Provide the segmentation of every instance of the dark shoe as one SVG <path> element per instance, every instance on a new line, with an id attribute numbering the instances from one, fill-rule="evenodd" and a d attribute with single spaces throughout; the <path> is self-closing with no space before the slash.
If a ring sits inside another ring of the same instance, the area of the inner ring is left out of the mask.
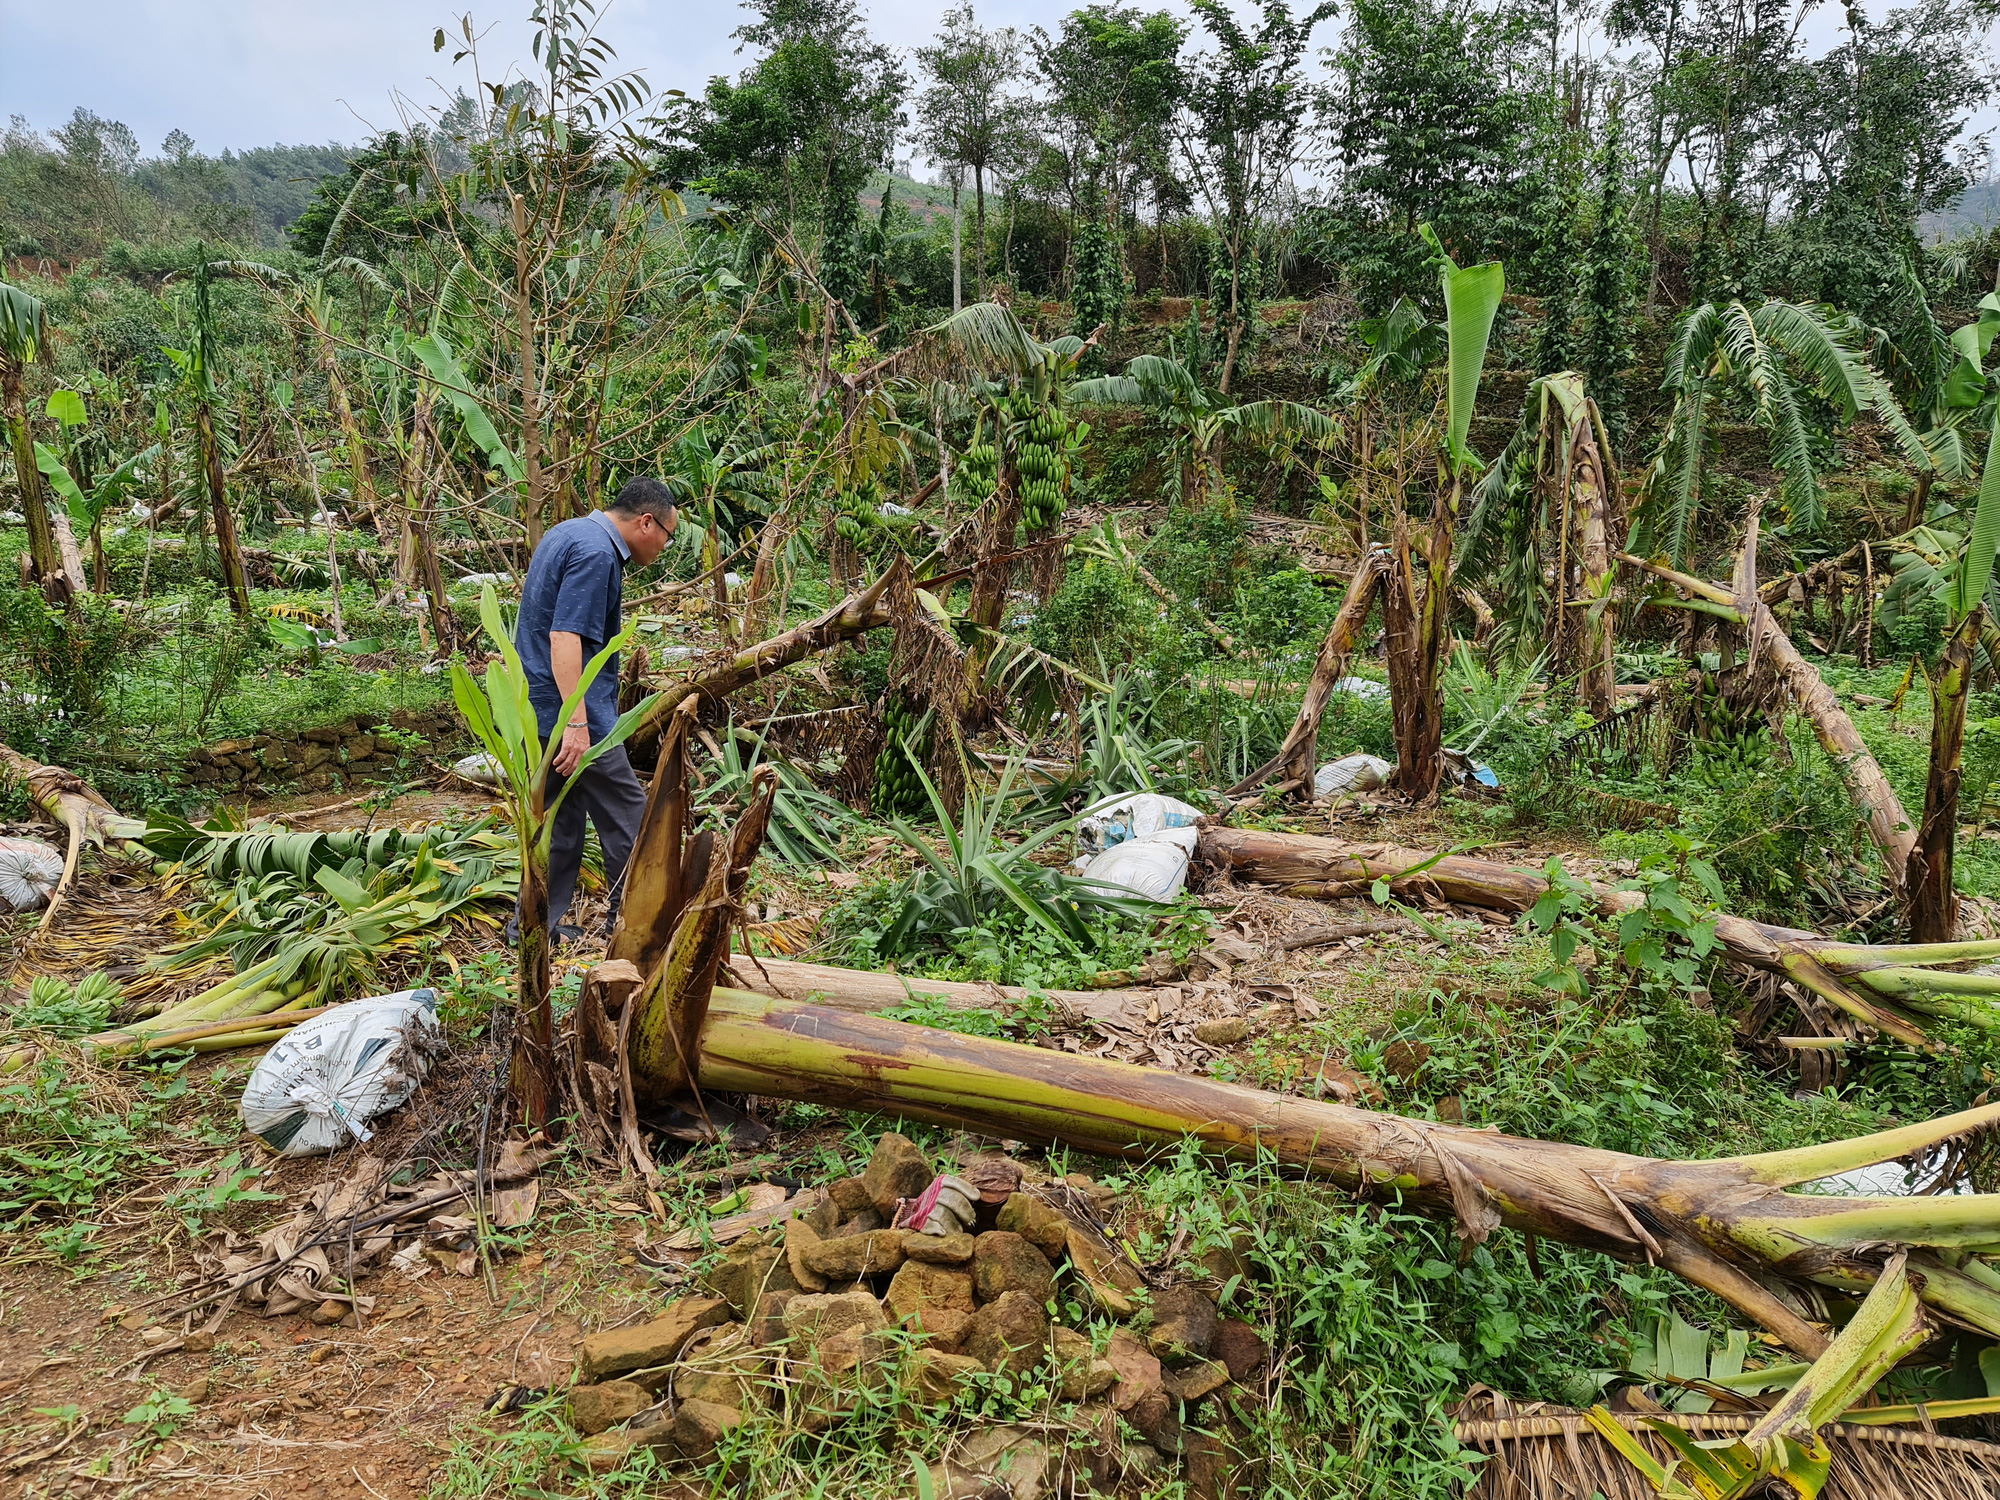
<path id="1" fill-rule="evenodd" d="M 582 941 L 586 935 L 582 927 L 569 923 L 559 923 L 551 931 L 552 941 L 558 944 L 566 944 Z"/>

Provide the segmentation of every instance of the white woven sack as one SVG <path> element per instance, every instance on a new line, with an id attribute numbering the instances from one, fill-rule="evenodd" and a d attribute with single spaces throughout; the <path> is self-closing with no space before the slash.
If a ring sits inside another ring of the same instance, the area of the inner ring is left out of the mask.
<path id="1" fill-rule="evenodd" d="M 1078 824 L 1077 843 L 1081 850 L 1102 850 L 1132 839 L 1146 837 L 1167 829 L 1193 826 L 1202 813 L 1199 809 L 1177 799 L 1154 793 L 1134 793 L 1106 798 L 1086 809 Z"/>
<path id="2" fill-rule="evenodd" d="M 38 909 L 48 902 L 60 880 L 64 863 L 64 854 L 49 845 L 30 839 L 0 838 L 0 907 L 16 912 Z"/>
<path id="3" fill-rule="evenodd" d="M 1159 902 L 1171 902 L 1185 886 L 1188 864 L 1198 838 L 1198 830 L 1191 826 L 1161 830 L 1143 837 L 1120 842 L 1089 860 L 1080 874 L 1084 881 Z"/>
<path id="4" fill-rule="evenodd" d="M 244 1125 L 282 1155 L 304 1155 L 329 1150 L 347 1140 L 366 1141 L 372 1137 L 366 1122 L 408 1100 L 428 1068 L 426 1034 L 437 1035 L 436 991 L 424 988 L 351 1002 L 296 1027 L 269 1050 L 254 1069 L 246 1085 L 240 1109 Z"/>
<path id="5" fill-rule="evenodd" d="M 1313 791 L 1316 796 L 1326 796 L 1337 792 L 1374 790 L 1386 784 L 1395 769 L 1393 764 L 1369 754 L 1356 753 L 1319 767 L 1314 778 Z"/>

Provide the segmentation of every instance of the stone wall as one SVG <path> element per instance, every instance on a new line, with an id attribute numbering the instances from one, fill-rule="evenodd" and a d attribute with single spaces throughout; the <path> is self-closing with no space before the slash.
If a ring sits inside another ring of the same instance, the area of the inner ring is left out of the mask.
<path id="1" fill-rule="evenodd" d="M 223 740 L 194 751 L 180 778 L 191 784 L 218 790 L 286 785 L 308 790 L 327 790 L 394 767 L 400 751 L 378 733 L 386 728 L 419 734 L 428 742 L 425 751 L 433 756 L 462 738 L 456 714 L 448 707 L 395 712 L 386 719 L 358 716 L 304 731 L 294 736 L 262 734 Z"/>

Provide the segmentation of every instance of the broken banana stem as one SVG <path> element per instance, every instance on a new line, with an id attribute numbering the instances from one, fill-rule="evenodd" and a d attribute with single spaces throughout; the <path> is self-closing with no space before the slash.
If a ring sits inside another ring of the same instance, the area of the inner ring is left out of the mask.
<path id="1" fill-rule="evenodd" d="M 1395 1192 L 1406 1205 L 1454 1217 L 1464 1239 L 1477 1243 L 1502 1226 L 1634 1261 L 1650 1260 L 1707 1289 L 1811 1360 L 1826 1352 L 1829 1334 L 1803 1316 L 1798 1284 L 1813 1283 L 1860 1296 L 1876 1282 L 1887 1254 L 1906 1249 L 1922 1274 L 1921 1301 L 1950 1322 L 2000 1336 L 2000 1276 L 1979 1257 L 2000 1251 L 2000 1194 L 1933 1198 L 1846 1198 L 1790 1193 L 1788 1187 L 1921 1151 L 2000 1122 L 2000 1104 L 1855 1140 L 1779 1153 L 1678 1163 L 1442 1125 L 1095 1058 L 919 1027 L 835 1008 L 716 988 L 698 1041 L 700 1087 L 868 1110 L 1118 1157 L 1143 1157 L 1192 1139 L 1215 1157 L 1259 1163 L 1373 1192 Z"/>
<path id="2" fill-rule="evenodd" d="M 1861 945 L 1719 912 L 1714 916 L 1717 942 L 1730 959 L 1791 978 L 1866 1025 L 1915 1047 L 1930 1044 L 1911 1012 L 1947 1016 L 1988 1027 L 2000 1026 L 2000 1003 L 1981 1003 L 1980 996 L 2000 996 L 2000 977 L 1935 972 L 1933 967 L 2000 957 L 2000 940 L 1908 945 Z M 1403 896 L 1429 890 L 1462 904 L 1518 913 L 1528 911 L 1550 886 L 1540 871 L 1467 857 L 1382 845 L 1358 845 L 1327 837 L 1214 827 L 1201 830 L 1200 857 L 1238 879 L 1284 887 L 1294 894 L 1327 897 L 1360 894 L 1381 878 Z M 1592 901 L 1601 915 L 1617 918 L 1643 904 L 1643 894 L 1591 883 Z"/>

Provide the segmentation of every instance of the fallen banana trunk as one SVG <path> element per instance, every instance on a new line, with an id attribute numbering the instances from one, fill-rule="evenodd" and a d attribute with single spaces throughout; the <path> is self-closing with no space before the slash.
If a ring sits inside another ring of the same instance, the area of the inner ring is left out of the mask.
<path id="1" fill-rule="evenodd" d="M 939 997 L 951 1010 L 992 1010 L 996 1005 L 1017 1006 L 1036 1000 L 1049 1001 L 1088 1019 L 1120 1019 L 1142 1014 L 1155 993 L 1149 989 L 1065 990 L 1033 990 L 1021 987 L 947 981 L 772 958 L 755 958 L 738 953 L 730 957 L 727 967 L 737 987 L 782 998 L 813 1001 L 842 1009 L 869 1012 L 888 1011 L 922 998 Z"/>
<path id="2" fill-rule="evenodd" d="M 1943 1320 L 2000 1337 L 2000 1274 L 1979 1257 L 2000 1251 L 2000 1194 L 1911 1199 L 1796 1195 L 1784 1188 L 1915 1153 L 2000 1122 L 2000 1104 L 1856 1140 L 1784 1152 L 1711 1161 L 1671 1162 L 1419 1121 L 1091 1057 L 929 1029 L 835 1008 L 717 987 L 710 996 L 697 1050 L 699 1087 L 871 1110 L 1117 1157 L 1142 1156 L 1193 1138 L 1218 1157 L 1250 1161 L 1266 1155 L 1285 1168 L 1360 1189 L 1395 1190 L 1407 1204 L 1455 1216 L 1462 1237 L 1478 1244 L 1500 1226 L 1668 1268 L 1716 1295 L 1811 1360 L 1826 1353 L 1829 1334 L 1810 1319 L 1808 1283 L 1850 1294 L 1868 1291 L 1894 1249 L 1907 1249 L 1916 1296 Z"/>
<path id="3" fill-rule="evenodd" d="M 0 781 L 21 786 L 35 806 L 67 830 L 67 846 L 63 872 L 36 931 L 46 931 L 73 882 L 82 846 L 87 843 L 101 846 L 112 845 L 144 853 L 135 842 L 145 833 L 145 823 L 123 816 L 82 779 L 66 769 L 40 764 L 0 743 Z"/>
<path id="4" fill-rule="evenodd" d="M 2000 940 L 1907 945 L 1865 945 L 1840 942 L 1814 933 L 1716 913 L 1716 938 L 1731 959 L 1786 976 L 1866 1025 L 1914 1046 L 1928 1041 L 1913 1012 L 2000 1027 L 2000 976 L 1936 972 L 1936 966 L 2000 957 Z M 1524 913 L 1550 888 L 1543 872 L 1466 857 L 1384 845 L 1360 845 L 1325 837 L 1213 827 L 1201 831 L 1197 852 L 1207 863 L 1240 879 L 1282 887 L 1299 896 L 1337 897 L 1364 894 L 1378 878 L 1388 880 L 1391 890 L 1407 896 L 1428 889 L 1458 903 Z M 1642 904 L 1642 895 L 1593 883 L 1592 897 L 1601 915 L 1618 917 Z"/>
<path id="5" fill-rule="evenodd" d="M 1881 767 L 1817 670 L 1801 656 L 1765 602 L 1754 594 L 1754 571 L 1750 572 L 1747 599 L 1729 589 L 1625 552 L 1617 559 L 1669 583 L 1688 596 L 1685 605 L 1742 627 L 1770 662 L 1802 716 L 1812 725 L 1816 738 L 1839 771 L 1879 853 L 1888 884 L 1900 903 L 1905 898 L 1910 857 L 1917 844 L 1918 823 L 1905 812 Z"/>

